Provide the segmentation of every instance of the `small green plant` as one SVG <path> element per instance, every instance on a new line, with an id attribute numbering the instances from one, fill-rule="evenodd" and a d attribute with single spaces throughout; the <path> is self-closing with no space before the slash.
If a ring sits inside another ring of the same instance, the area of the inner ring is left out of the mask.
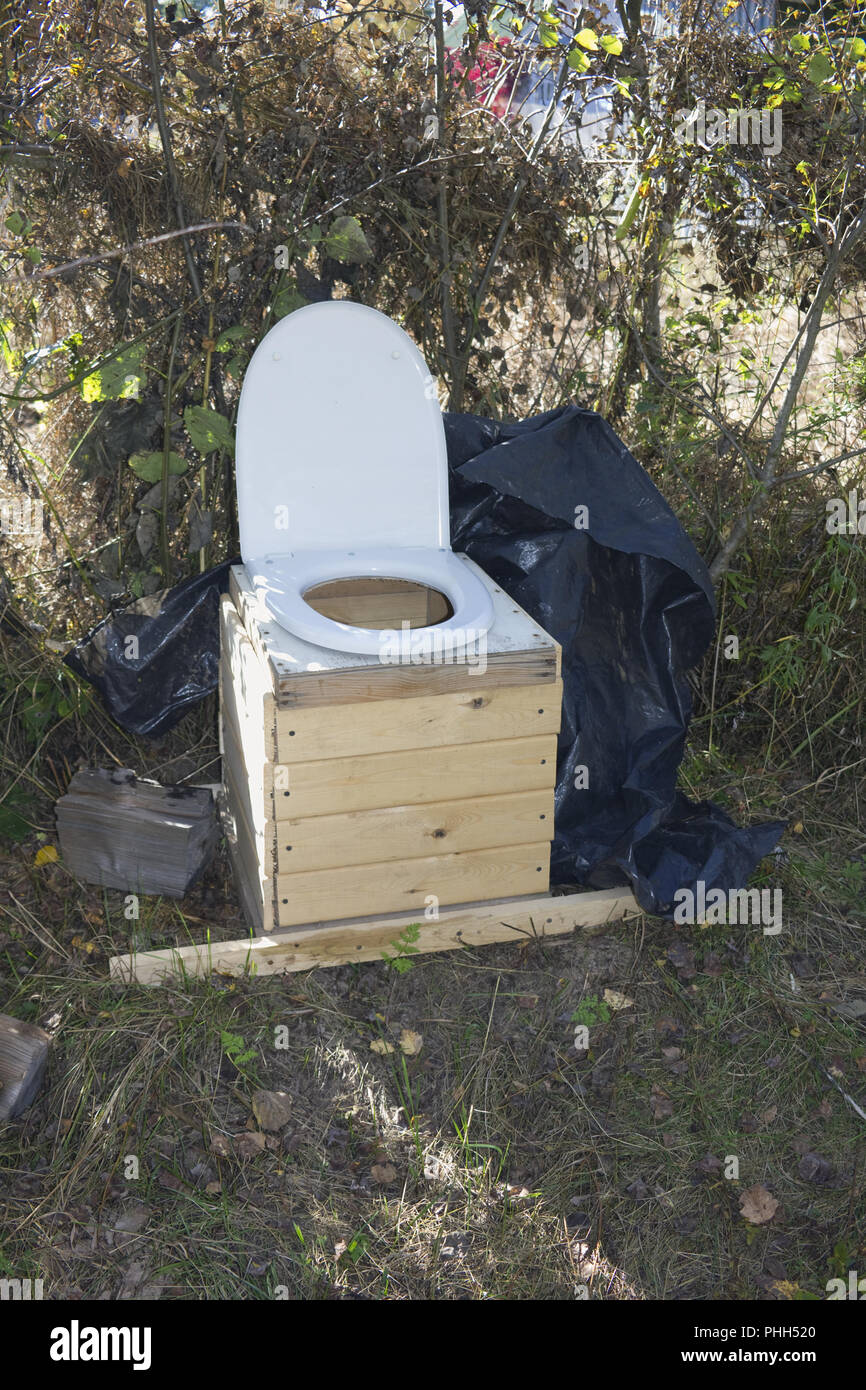
<path id="1" fill-rule="evenodd" d="M 241 1036 L 226 1030 L 222 1030 L 220 1036 L 221 1044 L 226 1055 L 236 1068 L 240 1070 L 257 1056 L 254 1048 L 247 1048 L 244 1040 Z"/>
<path id="2" fill-rule="evenodd" d="M 574 1024 L 589 1027 L 609 1022 L 611 1016 L 611 1010 L 608 1004 L 596 996 L 586 996 L 571 1015 L 571 1020 Z"/>
<path id="3" fill-rule="evenodd" d="M 389 943 L 396 951 L 393 955 L 385 949 L 381 954 L 388 967 L 399 974 L 405 973 L 412 968 L 413 963 L 409 957 L 418 953 L 418 948 L 413 944 L 419 940 L 420 932 L 420 923 L 415 923 L 406 927 L 400 935 Z"/>

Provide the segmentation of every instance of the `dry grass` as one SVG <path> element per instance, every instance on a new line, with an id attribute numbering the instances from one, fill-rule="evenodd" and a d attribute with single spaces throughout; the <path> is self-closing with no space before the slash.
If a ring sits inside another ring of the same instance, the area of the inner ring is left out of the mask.
<path id="1" fill-rule="evenodd" d="M 120 895 L 75 886 L 60 865 L 33 867 L 33 840 L 6 858 L 15 895 L 0 924 L 5 1010 L 49 1025 L 54 1034 L 48 1082 L 36 1105 L 1 1135 L 3 1264 L 18 1276 L 44 1277 L 48 1296 L 201 1298 L 574 1299 L 677 1299 L 823 1297 L 826 1280 L 863 1260 L 865 1236 L 861 1190 L 866 1126 L 838 1088 L 866 1107 L 866 1036 L 855 1003 L 864 997 L 862 884 L 840 867 L 863 859 L 826 789 L 804 801 L 804 827 L 771 875 L 785 890 L 785 932 L 773 939 L 746 928 L 681 929 L 646 919 L 601 936 L 420 958 L 401 976 L 381 963 L 258 981 L 214 977 L 150 991 L 107 985 L 107 956 L 130 941 Z M 223 862 L 183 905 L 154 904 L 136 928 L 142 942 L 240 934 L 239 914 Z M 251 1158 L 238 1157 L 230 1138 L 257 1130 L 250 1102 L 257 1087 L 287 1091 L 292 1119 Z M 769 1225 L 750 1226 L 739 1212 L 739 1194 L 760 1183 L 781 1203 Z M 685 770 L 693 792 L 721 791 L 720 767 L 695 757 Z M 574 1016 L 590 1025 L 589 1053 L 574 1051 Z M 739 1160 L 739 1180 L 728 1180 L 708 1157 Z M 400 1050 L 404 1028 L 424 1038 L 414 1057 Z M 620 1010 L 604 1005 L 605 989 L 634 1001 Z M 815 1181 L 805 1154 L 825 1159 Z M 381 1056 L 370 1045 L 382 1039 L 395 1049 Z"/>

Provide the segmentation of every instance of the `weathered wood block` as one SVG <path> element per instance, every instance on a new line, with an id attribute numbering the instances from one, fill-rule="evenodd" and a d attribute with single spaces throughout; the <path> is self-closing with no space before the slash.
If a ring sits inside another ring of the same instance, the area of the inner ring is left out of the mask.
<path id="1" fill-rule="evenodd" d="M 43 1079 L 51 1039 L 49 1034 L 37 1026 L 5 1014 L 0 1014 L 0 1120 L 14 1118 L 33 1102 Z"/>
<path id="2" fill-rule="evenodd" d="M 182 896 L 205 866 L 220 836 L 213 797 L 206 788 L 168 788 L 135 777 L 128 768 L 111 771 L 86 769 L 75 774 L 65 795 L 56 804 L 58 834 L 64 864 L 79 878 L 102 886 L 149 895 Z"/>
<path id="3" fill-rule="evenodd" d="M 544 894 L 548 889 L 557 742 L 561 705 L 560 652 L 556 642 L 474 565 L 491 592 L 496 616 L 482 648 L 472 648 L 456 659 L 412 658 L 411 630 L 449 616 L 445 599 L 418 586 L 387 579 L 348 580 L 320 586 L 306 600 L 332 618 L 401 633 L 403 660 L 322 650 L 285 631 L 259 606 L 242 567 L 234 568 L 221 610 L 221 745 L 228 839 L 242 902 L 257 932 L 320 927 L 326 923 L 400 913 L 424 914 L 424 908 Z"/>

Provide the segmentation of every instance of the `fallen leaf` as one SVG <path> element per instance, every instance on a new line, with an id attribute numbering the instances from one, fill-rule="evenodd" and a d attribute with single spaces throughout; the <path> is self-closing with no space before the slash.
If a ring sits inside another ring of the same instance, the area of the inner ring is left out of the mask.
<path id="1" fill-rule="evenodd" d="M 394 1053 L 395 1049 L 392 1044 L 383 1039 L 374 1039 L 370 1044 L 370 1050 L 378 1055 L 386 1055 Z"/>
<path id="2" fill-rule="evenodd" d="M 275 1131 L 283 1127 L 291 1117 L 291 1099 L 285 1091 L 257 1090 L 252 1097 L 252 1111 L 261 1128 L 267 1131 Z"/>
<path id="3" fill-rule="evenodd" d="M 165 1168 L 160 1168 L 158 1172 L 158 1181 L 161 1186 L 172 1191 L 183 1191 L 187 1185 L 175 1175 Z"/>
<path id="4" fill-rule="evenodd" d="M 211 1134 L 210 1145 L 211 1152 L 220 1157 L 230 1157 L 233 1151 L 231 1141 L 228 1136 L 218 1133 Z"/>
<path id="5" fill-rule="evenodd" d="M 397 1176 L 397 1170 L 392 1164 L 387 1163 L 374 1164 L 371 1169 L 371 1176 L 374 1182 L 381 1185 L 385 1185 L 389 1184 L 395 1180 Z"/>
<path id="6" fill-rule="evenodd" d="M 267 1136 L 259 1132 L 244 1132 L 234 1137 L 234 1150 L 237 1156 L 245 1159 L 254 1157 L 264 1150 Z"/>
<path id="7" fill-rule="evenodd" d="M 221 1192 L 221 1183 L 218 1181 L 209 1181 L 205 1187 L 205 1192 L 210 1195 L 215 1195 Z"/>
<path id="8" fill-rule="evenodd" d="M 815 1152 L 808 1152 L 799 1160 L 798 1169 L 799 1176 L 806 1181 L 818 1184 L 823 1184 L 828 1182 L 832 1179 L 834 1172 L 832 1164 L 827 1160 Z"/>
<path id="9" fill-rule="evenodd" d="M 751 1224 L 756 1225 L 765 1224 L 772 1220 L 778 1209 L 779 1203 L 764 1186 L 757 1184 L 743 1191 L 740 1196 L 740 1207 L 741 1215 Z"/>
<path id="10" fill-rule="evenodd" d="M 708 1176 L 711 1176 L 721 1172 L 723 1165 L 720 1159 L 711 1153 L 708 1152 L 696 1165 L 698 1171 Z"/>
<path id="11" fill-rule="evenodd" d="M 668 1118 L 673 1115 L 673 1101 L 658 1087 L 653 1085 L 650 1101 L 651 1111 L 654 1119 L 659 1120 Z"/>
<path id="12" fill-rule="evenodd" d="M 604 989 L 603 994 L 603 1000 L 615 1011 L 623 1010 L 634 1006 L 634 1001 L 619 991 L 608 989 Z"/>
<path id="13" fill-rule="evenodd" d="M 778 1112 L 778 1107 L 775 1104 L 761 1113 L 760 1118 L 762 1124 L 767 1125 L 771 1123 L 776 1119 Z"/>
<path id="14" fill-rule="evenodd" d="M 47 863 L 51 863 L 58 862 L 59 858 L 58 852 L 55 846 L 51 845 L 45 845 L 38 850 L 34 858 L 34 865 L 41 866 Z"/>
<path id="15" fill-rule="evenodd" d="M 421 1051 L 423 1044 L 423 1036 L 413 1030 L 405 1028 L 401 1030 L 399 1041 L 400 1047 L 404 1054 L 412 1056 L 416 1055 Z"/>
<path id="16" fill-rule="evenodd" d="M 816 1112 L 821 1118 L 826 1119 L 830 1118 L 832 1114 L 832 1107 L 829 1099 L 825 1098 L 819 1104 Z"/>
<path id="17" fill-rule="evenodd" d="M 667 958 L 677 971 L 680 979 L 685 980 L 693 978 L 696 974 L 694 952 L 682 942 L 677 941 L 666 951 Z"/>

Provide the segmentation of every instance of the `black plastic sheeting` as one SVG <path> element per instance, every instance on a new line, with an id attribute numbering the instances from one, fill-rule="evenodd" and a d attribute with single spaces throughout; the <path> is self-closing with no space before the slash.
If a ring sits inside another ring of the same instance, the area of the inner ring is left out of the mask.
<path id="1" fill-rule="evenodd" d="M 562 645 L 564 693 L 556 788 L 556 832 L 552 850 L 552 881 L 602 887 L 628 882 L 645 911 L 670 916 L 675 892 L 703 880 L 706 890 L 744 887 L 756 864 L 777 845 L 784 821 L 739 828 L 718 806 L 692 802 L 674 788 L 692 709 L 686 672 L 700 660 L 714 635 L 715 607 L 709 572 L 682 527 L 643 469 L 600 415 L 573 406 L 515 424 L 503 424 L 478 417 L 445 415 L 451 474 L 452 547 L 466 552 Z"/>
<path id="2" fill-rule="evenodd" d="M 576 407 L 564 408 L 512 425 L 466 415 L 444 416 L 451 472 L 452 547 L 466 552 L 563 646 L 564 702 L 558 761 L 552 881 L 602 887 L 628 882 L 645 911 L 671 916 L 675 891 L 703 880 L 706 890 L 742 888 L 759 861 L 774 848 L 785 826 L 779 821 L 740 829 L 718 806 L 690 801 L 674 787 L 692 710 L 686 671 L 698 662 L 714 636 L 714 594 L 705 564 L 651 480 L 601 416 Z M 65 659 L 72 669 L 95 684 L 114 720 L 134 734 L 161 735 L 177 723 L 190 706 L 216 689 L 219 654 L 218 603 L 234 561 L 135 604 L 103 622 Z M 138 658 L 130 659 L 127 637 L 138 640 Z"/>
<path id="3" fill-rule="evenodd" d="M 70 668 L 97 688 L 110 715 L 123 728 L 134 735 L 161 736 L 173 728 L 190 708 L 217 689 L 220 650 L 219 631 L 219 595 L 227 591 L 229 568 L 240 560 L 225 562 L 174 587 L 137 600 L 102 621 L 63 658 Z"/>

